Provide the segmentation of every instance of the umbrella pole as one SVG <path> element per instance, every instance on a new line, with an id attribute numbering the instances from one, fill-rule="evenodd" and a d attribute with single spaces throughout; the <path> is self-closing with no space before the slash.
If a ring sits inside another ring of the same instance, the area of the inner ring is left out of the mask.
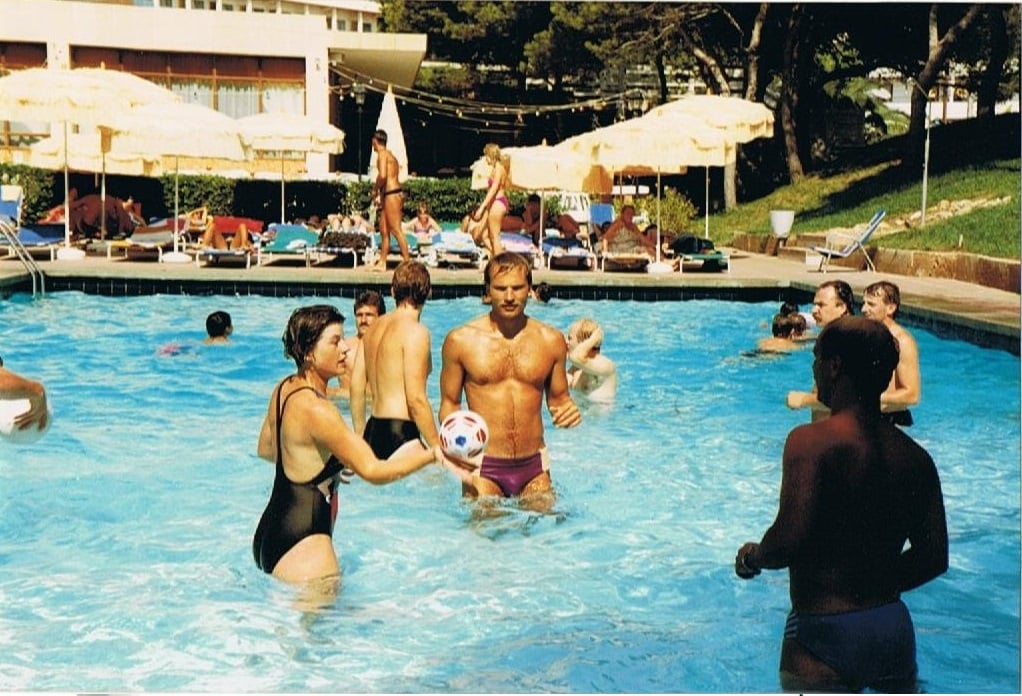
<path id="1" fill-rule="evenodd" d="M 101 152 L 101 226 L 101 240 L 105 242 L 106 228 L 106 200 L 107 196 L 106 187 L 105 152 Z"/>
<path id="2" fill-rule="evenodd" d="M 656 262 L 659 264 L 661 260 L 661 235 L 662 231 L 661 212 L 661 196 L 662 192 L 661 185 L 661 173 L 658 166 L 657 175 L 657 228 L 656 251 Z"/>
<path id="3" fill-rule="evenodd" d="M 281 214 L 280 221 L 283 225 L 286 221 L 285 215 L 286 211 L 285 185 L 284 162 L 283 151 L 281 149 L 280 154 L 281 189 Z"/>
<path id="4" fill-rule="evenodd" d="M 65 239 L 65 248 L 69 249 L 71 245 L 70 242 L 71 237 L 70 230 L 69 172 L 68 159 L 68 125 L 66 120 L 63 125 L 64 149 L 64 156 L 63 167 L 65 200 L 64 205 Z"/>
<path id="5" fill-rule="evenodd" d="M 704 237 L 708 239 L 709 237 L 709 184 L 710 180 L 709 173 L 709 168 L 708 165 L 705 169 L 705 186 L 704 209 Z"/>

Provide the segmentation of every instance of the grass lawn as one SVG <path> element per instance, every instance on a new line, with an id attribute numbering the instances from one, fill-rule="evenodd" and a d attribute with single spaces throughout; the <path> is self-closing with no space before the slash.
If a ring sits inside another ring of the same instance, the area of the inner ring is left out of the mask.
<path id="1" fill-rule="evenodd" d="M 868 221 L 877 209 L 885 208 L 890 216 L 906 216 L 921 209 L 922 172 L 906 171 L 894 162 L 826 177 L 809 177 L 797 186 L 785 186 L 760 199 L 739 205 L 737 209 L 710 217 L 710 237 L 720 244 L 730 244 L 736 232 L 770 234 L 769 211 L 775 209 L 792 209 L 797 212 L 793 233 L 817 232 L 837 227 L 848 227 Z M 927 207 L 930 212 L 941 200 L 986 199 L 1008 198 L 1006 203 L 943 220 L 930 222 L 924 227 L 872 238 L 871 243 L 879 247 L 940 251 L 961 251 L 1003 258 L 1020 259 L 1022 173 L 1019 158 L 972 165 L 928 176 Z"/>

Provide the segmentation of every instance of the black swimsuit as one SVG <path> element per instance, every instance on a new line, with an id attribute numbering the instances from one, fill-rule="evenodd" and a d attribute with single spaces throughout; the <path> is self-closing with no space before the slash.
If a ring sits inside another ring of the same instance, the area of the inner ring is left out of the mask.
<path id="1" fill-rule="evenodd" d="M 310 481 L 297 484 L 288 478 L 283 468 L 280 432 L 284 406 L 295 393 L 312 387 L 302 387 L 291 392 L 281 405 L 279 388 L 277 396 L 277 453 L 275 478 L 270 498 L 258 525 L 253 541 L 253 554 L 257 566 L 266 573 L 272 573 L 279 560 L 302 539 L 315 534 L 325 534 L 331 537 L 338 508 L 336 490 L 344 466 L 332 455 L 320 473 Z M 327 482 L 327 494 L 318 487 Z"/>
<path id="2" fill-rule="evenodd" d="M 371 446 L 377 458 L 382 459 L 387 459 L 401 446 L 407 442 L 420 439 L 420 433 L 415 423 L 409 420 L 369 417 L 363 436 L 364 440 Z"/>

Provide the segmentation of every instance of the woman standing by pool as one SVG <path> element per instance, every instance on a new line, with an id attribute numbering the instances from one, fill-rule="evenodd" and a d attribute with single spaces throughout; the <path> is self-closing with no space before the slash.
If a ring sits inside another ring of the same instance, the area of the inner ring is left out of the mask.
<path id="1" fill-rule="evenodd" d="M 500 236 L 502 222 L 509 209 L 509 202 L 505 191 L 508 175 L 508 163 L 507 158 L 503 156 L 498 145 L 489 142 L 484 148 L 483 152 L 486 162 L 492 167 L 488 183 L 488 190 L 483 202 L 476 209 L 470 217 L 475 221 L 482 221 L 485 214 L 487 235 L 486 244 L 492 257 L 502 253 L 503 249 Z"/>
<path id="2" fill-rule="evenodd" d="M 343 338 L 343 316 L 331 305 L 314 305 L 294 310 L 282 338 L 286 355 L 295 361 L 297 372 L 286 378 L 273 390 L 258 442 L 258 456 L 275 463 L 276 471 L 271 495 L 254 536 L 253 553 L 259 569 L 291 584 L 338 577 L 339 566 L 332 542 L 332 532 L 338 509 L 337 486 L 346 468 L 373 484 L 383 484 L 402 478 L 440 458 L 439 448 L 430 451 L 417 442 L 407 443 L 385 462 L 376 458 L 366 441 L 351 431 L 333 402 L 326 397 L 327 381 L 343 373 L 349 349 Z"/>

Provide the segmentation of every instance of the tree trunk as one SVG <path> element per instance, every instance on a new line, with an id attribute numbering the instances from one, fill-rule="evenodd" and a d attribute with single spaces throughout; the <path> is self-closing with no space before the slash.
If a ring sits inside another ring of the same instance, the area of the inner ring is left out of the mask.
<path id="1" fill-rule="evenodd" d="M 765 22 L 769 8 L 769 3 L 761 3 L 750 34 L 750 40 L 745 50 L 747 58 L 746 65 L 746 78 L 745 99 L 753 101 L 757 100 L 759 87 L 759 70 L 760 48 L 763 26 Z"/>
<path id="2" fill-rule="evenodd" d="M 981 118 L 994 118 L 999 84 L 1003 74 L 1004 64 L 1008 57 L 1009 51 L 1009 42 L 1007 32 L 1005 14 L 1007 10 L 999 5 L 991 5 L 986 8 L 988 18 L 990 42 L 987 66 L 982 74 L 977 92 L 977 116 Z"/>
<path id="3" fill-rule="evenodd" d="M 953 45 L 979 14 L 982 8 L 980 4 L 971 4 L 961 19 L 949 27 L 942 38 L 939 34 L 937 16 L 938 4 L 931 4 L 928 21 L 929 46 L 927 58 L 916 80 L 919 89 L 913 89 L 911 93 L 911 109 L 909 135 L 907 142 L 908 149 L 902 159 L 909 164 L 921 164 L 923 156 L 923 144 L 928 116 L 927 112 L 929 91 L 936 83 L 940 72 L 943 68 Z"/>
<path id="4" fill-rule="evenodd" d="M 664 54 L 658 50 L 654 58 L 658 84 L 658 103 L 663 104 L 667 102 L 668 92 L 668 88 L 665 64 Z"/>
<path id="5" fill-rule="evenodd" d="M 797 121 L 796 116 L 799 100 L 799 69 L 800 27 L 804 11 L 801 4 L 792 4 L 784 46 L 782 87 L 780 103 L 780 119 L 785 149 L 785 156 L 791 184 L 799 184 L 804 177 L 804 170 L 799 152 L 797 134 Z"/>

